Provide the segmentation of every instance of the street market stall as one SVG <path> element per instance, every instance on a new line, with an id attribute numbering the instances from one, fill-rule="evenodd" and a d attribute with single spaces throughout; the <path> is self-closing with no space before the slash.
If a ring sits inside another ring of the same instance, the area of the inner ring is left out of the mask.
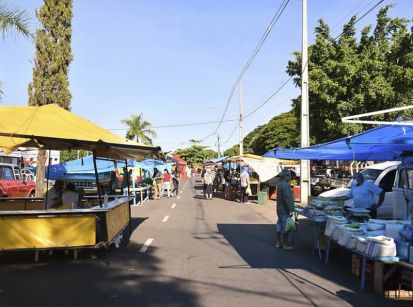
<path id="1" fill-rule="evenodd" d="M 129 196 L 111 199 L 105 196 L 104 200 L 98 188 L 98 205 L 85 209 L 66 209 L 68 204 L 62 204 L 62 210 L 48 209 L 46 200 L 42 209 L 27 204 L 22 208 L 11 210 L 10 205 L 7 211 L 0 211 L 0 228 L 3 234 L 0 243 L 0 249 L 4 251 L 53 249 L 60 248 L 70 249 L 107 247 L 122 234 L 123 230 L 129 225 L 131 232 Z M 97 159 L 108 159 L 124 161 L 127 167 L 127 158 L 139 160 L 151 153 L 156 153 L 160 148 L 140 144 L 126 140 L 74 114 L 55 105 L 46 105 L 38 107 L 0 107 L 0 146 L 6 153 L 22 146 L 40 148 L 47 150 L 78 149 L 92 151 L 97 187 L 99 180 L 96 164 Z"/>
<path id="2" fill-rule="evenodd" d="M 297 163 L 294 161 L 284 161 L 276 158 L 272 158 L 262 157 L 256 155 L 250 154 L 245 154 L 241 156 L 234 156 L 226 159 L 225 162 L 231 169 L 235 168 L 239 168 L 240 165 L 249 167 L 252 173 L 256 173 L 258 178 L 254 178 L 254 176 L 250 176 L 250 184 L 252 192 L 252 196 L 258 196 L 261 189 L 262 183 L 270 181 L 274 178 L 281 172 L 283 167 L 288 163 Z M 265 194 L 270 193 L 269 189 Z"/>
<path id="3" fill-rule="evenodd" d="M 400 125 L 378 127 L 353 136 L 346 137 L 327 143 L 304 148 L 286 149 L 275 148 L 272 153 L 275 157 L 287 159 L 381 161 L 401 161 L 395 172 L 396 176 L 393 199 L 395 211 L 392 219 L 384 220 L 370 218 L 368 210 L 361 208 L 347 208 L 328 199 L 312 199 L 306 208 L 296 208 L 296 216 L 303 216 L 314 224 L 315 234 L 314 247 L 320 259 L 322 258 L 321 247 L 321 241 L 326 241 L 325 263 L 328 264 L 333 251 L 332 244 L 352 254 L 352 272 L 360 277 L 360 287 L 364 289 L 369 271 L 372 286 L 376 292 L 382 294 L 386 291 L 395 290 L 400 292 L 402 281 L 402 271 L 407 271 L 410 279 L 410 285 L 407 289 L 412 290 L 413 250 L 413 229 L 411 216 L 412 204 L 412 187 L 409 174 L 412 168 L 408 161 L 412 159 L 413 145 L 413 127 Z"/>

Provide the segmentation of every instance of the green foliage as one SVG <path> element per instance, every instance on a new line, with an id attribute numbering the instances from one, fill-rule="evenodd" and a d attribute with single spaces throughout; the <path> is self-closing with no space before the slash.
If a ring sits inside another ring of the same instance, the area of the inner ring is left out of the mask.
<path id="1" fill-rule="evenodd" d="M 406 105 L 410 105 L 413 99 L 413 42 L 412 31 L 407 29 L 411 20 L 387 17 L 389 6 L 381 9 L 377 16 L 377 22 L 373 32 L 371 26 L 363 28 L 359 39 L 354 26 L 355 16 L 344 26 L 343 33 L 336 42 L 330 35 L 329 27 L 321 20 L 315 30 L 316 36 L 316 42 L 309 47 L 309 92 L 310 114 L 310 131 L 314 143 L 320 143 L 359 132 L 370 127 L 341 123 L 342 117 Z M 288 74 L 294 77 L 294 82 L 297 87 L 301 87 L 301 53 L 295 52 L 295 60 L 288 63 L 287 70 Z M 293 100 L 293 107 L 297 118 L 299 118 L 301 98 L 300 96 Z M 378 120 L 393 120 L 401 114 L 388 114 L 374 117 Z M 406 112 L 405 116 L 410 114 Z"/>
<path id="2" fill-rule="evenodd" d="M 192 145 L 191 147 L 179 149 L 174 152 L 174 154 L 179 156 L 187 162 L 188 164 L 193 165 L 199 165 L 205 162 L 206 161 L 217 157 L 217 153 L 214 151 L 210 149 L 206 149 L 207 147 L 206 146 L 196 145 Z"/>
<path id="3" fill-rule="evenodd" d="M 224 151 L 224 156 L 228 156 L 230 157 L 239 155 L 239 145 L 234 145 L 234 146 Z"/>
<path id="4" fill-rule="evenodd" d="M 137 142 L 141 142 L 145 144 L 152 144 L 152 140 L 149 136 L 156 138 L 157 136 L 156 132 L 151 129 L 151 123 L 147 121 L 142 119 L 142 112 L 138 115 L 132 114 L 131 119 L 124 119 L 120 122 L 128 126 L 128 130 L 126 134 L 126 138 L 132 140 L 136 140 Z"/>
<path id="5" fill-rule="evenodd" d="M 17 8 L 12 8 L 5 0 L 0 0 L 0 31 L 3 37 L 3 39 L 13 30 L 22 35 L 31 39 L 32 35 L 29 28 L 29 22 L 30 18 L 27 15 L 25 11 Z"/>
<path id="6" fill-rule="evenodd" d="M 258 155 L 263 155 L 271 149 L 275 147 L 289 148 L 299 146 L 300 142 L 300 134 L 297 128 L 297 120 L 292 110 L 288 112 L 279 114 L 273 118 L 265 125 L 259 126 L 248 134 L 244 139 L 244 153 L 250 153 Z M 234 156 L 239 155 L 239 145 L 235 145 L 223 152 L 225 156 Z"/>
<path id="7" fill-rule="evenodd" d="M 83 157 L 88 156 L 90 153 L 88 151 L 80 150 L 62 150 L 60 153 L 60 163 L 68 161 L 76 160 Z"/>
<path id="8" fill-rule="evenodd" d="M 69 90 L 68 69 L 73 58 L 71 51 L 71 42 L 72 30 L 71 26 L 72 14 L 72 0 L 44 0 L 44 4 L 40 9 L 36 11 L 36 15 L 43 26 L 41 29 L 37 29 L 35 38 L 36 52 L 34 61 L 33 76 L 33 80 L 29 85 L 28 89 L 29 95 L 29 105 L 39 106 L 54 103 L 70 111 L 71 94 Z"/>
<path id="9" fill-rule="evenodd" d="M 27 16 L 26 12 L 17 8 L 13 8 L 8 5 L 5 0 L 0 0 L 0 31 L 4 40 L 8 34 L 13 30 L 22 35 L 26 37 L 33 38 L 29 28 L 29 22 L 30 18 Z M 0 81 L 0 100 L 3 95 L 2 84 Z"/>
<path id="10" fill-rule="evenodd" d="M 282 113 L 272 119 L 265 125 L 260 127 L 258 131 L 251 136 L 249 143 L 247 143 L 248 147 L 251 148 L 251 152 L 258 155 L 263 155 L 271 149 L 275 147 L 287 148 L 300 146 L 300 135 L 297 126 L 297 121 L 294 114 L 291 110 L 290 112 Z"/>

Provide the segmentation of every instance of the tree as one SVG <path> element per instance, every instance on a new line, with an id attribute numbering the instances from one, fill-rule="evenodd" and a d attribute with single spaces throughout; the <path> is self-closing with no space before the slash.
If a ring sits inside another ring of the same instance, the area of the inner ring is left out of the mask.
<path id="1" fill-rule="evenodd" d="M 60 153 L 60 160 L 61 164 L 63 162 L 75 160 L 85 157 L 91 154 L 90 153 L 90 152 L 83 150 L 62 150 Z"/>
<path id="2" fill-rule="evenodd" d="M 309 92 L 310 114 L 310 131 L 314 142 L 320 143 L 359 132 L 368 127 L 358 125 L 341 123 L 341 118 L 347 116 L 411 104 L 413 97 L 413 47 L 412 32 L 408 30 L 409 20 L 398 18 L 390 18 L 387 14 L 390 6 L 386 6 L 379 11 L 374 29 L 371 34 L 371 26 L 363 28 L 360 35 L 356 35 L 355 24 L 355 15 L 343 28 L 343 33 L 336 42 L 330 35 L 329 27 L 321 20 L 315 30 L 317 40 L 309 48 Z M 301 53 L 295 52 L 295 61 L 289 61 L 287 68 L 287 73 L 294 78 L 294 82 L 297 87 L 301 87 Z M 293 100 L 293 107 L 297 118 L 299 118 L 301 100 L 300 96 Z M 375 119 L 388 120 L 393 120 L 401 114 L 378 115 Z"/>
<path id="3" fill-rule="evenodd" d="M 216 152 L 210 149 L 207 149 L 207 146 L 203 146 L 195 144 L 187 148 L 179 149 L 174 152 L 174 154 L 179 156 L 183 159 L 189 164 L 194 165 L 198 165 L 203 163 L 208 160 L 215 158 L 218 154 Z"/>
<path id="4" fill-rule="evenodd" d="M 68 70 L 73 57 L 71 51 L 71 41 L 72 31 L 71 27 L 72 15 L 72 0 L 44 0 L 44 3 L 40 9 L 36 11 L 36 16 L 44 27 L 36 30 L 35 39 L 36 52 L 34 57 L 33 80 L 28 87 L 29 105 L 38 106 L 49 104 L 56 104 L 70 111 L 71 95 L 69 89 Z M 36 196 L 42 196 L 44 189 L 44 184 L 45 150 L 41 149 L 39 153 L 37 169 L 36 192 Z"/>
<path id="5" fill-rule="evenodd" d="M 239 144 L 235 145 L 231 147 L 224 151 L 224 156 L 228 156 L 230 157 L 239 155 L 239 145 L 237 145 Z"/>
<path id="6" fill-rule="evenodd" d="M 126 134 L 126 138 L 132 140 L 136 140 L 137 142 L 141 142 L 145 144 L 152 144 L 152 140 L 150 137 L 156 138 L 157 136 L 156 132 L 151 129 L 151 123 L 147 121 L 142 119 L 142 112 L 138 116 L 132 113 L 131 119 L 124 119 L 120 122 L 128 126 L 128 130 Z"/>
<path id="7" fill-rule="evenodd" d="M 29 27 L 29 22 L 30 18 L 27 15 L 25 11 L 17 8 L 13 8 L 8 5 L 5 0 L 0 0 L 0 31 L 4 40 L 10 32 L 14 30 L 19 34 L 25 37 L 30 38 L 32 37 Z M 3 94 L 2 88 L 2 84 L 0 81 L 0 100 Z"/>
<path id="8" fill-rule="evenodd" d="M 252 136 L 248 145 L 251 149 L 252 153 L 259 155 L 263 155 L 273 148 L 277 147 L 284 148 L 297 147 L 300 143 L 300 134 L 296 124 L 297 120 L 293 112 L 290 111 L 276 116 L 270 120 L 267 124 L 263 126 Z"/>

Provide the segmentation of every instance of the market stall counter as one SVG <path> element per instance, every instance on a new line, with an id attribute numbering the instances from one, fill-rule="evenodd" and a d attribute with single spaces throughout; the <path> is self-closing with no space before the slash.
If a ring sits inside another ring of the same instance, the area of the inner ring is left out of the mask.
<path id="1" fill-rule="evenodd" d="M 0 238 L 0 250 L 7 252 L 30 250 L 35 251 L 35 259 L 37 262 L 38 256 L 38 251 L 43 250 L 96 248 L 103 247 L 107 250 L 109 246 L 122 232 L 130 223 L 129 204 L 130 197 L 121 197 L 105 204 L 101 207 L 97 206 L 87 209 L 64 209 L 0 211 L 0 231 L 2 235 Z"/>

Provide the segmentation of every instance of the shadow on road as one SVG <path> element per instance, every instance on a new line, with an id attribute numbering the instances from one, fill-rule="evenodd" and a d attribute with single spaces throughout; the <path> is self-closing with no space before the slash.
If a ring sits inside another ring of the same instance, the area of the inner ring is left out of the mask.
<path id="1" fill-rule="evenodd" d="M 90 259 L 90 252 L 82 251 L 79 256 L 80 260 L 74 261 L 62 251 L 58 251 L 50 256 L 41 254 L 39 263 L 33 263 L 33 255 L 29 253 L 14 253 L 9 255 L 6 264 L 4 260 L 4 256 L 0 257 L 0 306 L 15 307 L 31 307 L 36 306 L 49 307 L 98 306 L 102 307 L 111 306 L 199 306 L 198 298 L 188 282 L 171 277 L 160 276 L 162 262 L 155 256 L 156 246 L 151 248 L 151 252 L 145 253 L 139 253 L 141 245 L 130 241 L 119 248 L 111 248 L 110 252 L 111 264 L 107 265 L 103 261 Z M 132 223 L 135 230 L 145 219 L 134 218 Z"/>
<path id="2" fill-rule="evenodd" d="M 304 221 L 300 222 L 300 241 L 295 245 L 296 249 L 293 251 L 285 251 L 274 247 L 275 243 L 275 228 L 274 224 L 217 224 L 218 230 L 248 265 L 241 265 L 237 263 L 232 266 L 228 265 L 220 268 L 229 270 L 236 269 L 240 269 L 245 270 L 250 268 L 259 269 L 277 269 L 286 281 L 293 286 L 305 297 L 297 284 L 304 284 L 318 288 L 327 293 L 341 298 L 350 303 L 359 305 L 366 304 L 374 304 L 378 306 L 389 304 L 385 300 L 367 291 L 361 292 L 358 287 L 358 279 L 351 274 L 351 262 L 348 258 L 340 259 L 340 263 L 333 263 L 327 266 L 315 256 L 311 255 L 313 235 L 312 225 Z M 310 280 L 307 276 L 311 276 L 309 273 L 304 274 L 298 273 L 302 270 L 311 273 L 355 291 L 340 291 L 336 293 L 331 292 L 324 286 Z M 309 297 L 308 299 L 309 304 L 313 304 Z"/>

